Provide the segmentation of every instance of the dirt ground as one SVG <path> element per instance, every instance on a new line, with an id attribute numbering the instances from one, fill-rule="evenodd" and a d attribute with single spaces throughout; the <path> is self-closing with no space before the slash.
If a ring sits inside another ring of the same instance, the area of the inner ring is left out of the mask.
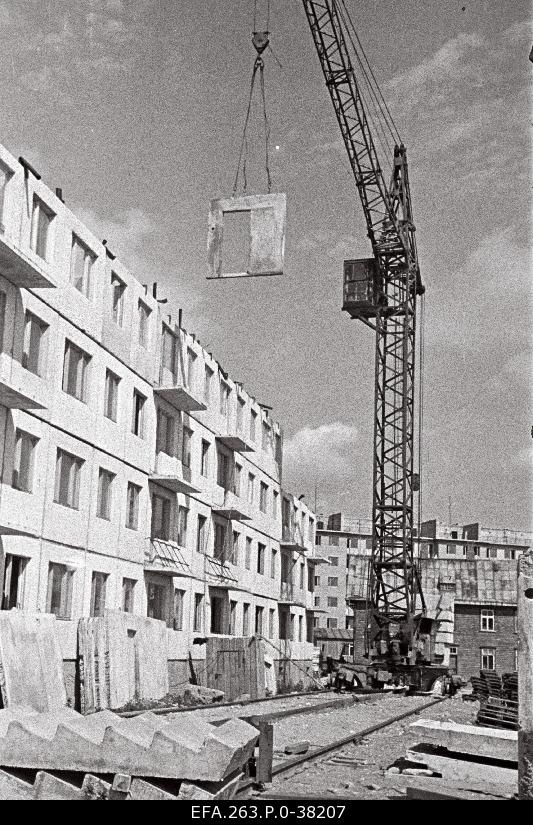
<path id="1" fill-rule="evenodd" d="M 386 774 L 387 769 L 398 759 L 404 756 L 407 748 L 416 743 L 416 736 L 410 732 L 410 724 L 422 718 L 454 722 L 464 724 L 473 724 L 478 708 L 478 703 L 464 701 L 458 696 L 371 735 L 359 744 L 351 744 L 281 775 L 257 797 L 286 797 L 331 799 L 335 798 L 380 800 L 389 799 L 405 799 L 406 786 L 413 785 L 438 788 L 444 781 L 438 778 L 412 777 L 400 774 Z M 284 719 L 275 724 L 274 733 L 275 764 L 288 759 L 283 752 L 285 744 L 306 740 L 311 741 L 311 748 L 331 742 L 386 719 L 428 702 L 420 697 L 404 697 L 392 696 L 374 701 L 357 704 L 353 707 Z M 484 795 L 471 798 L 502 799 L 513 797 L 509 787 L 496 787 L 492 785 L 483 789 Z M 342 764 L 342 758 L 357 759 L 353 764 Z"/>
<path id="2" fill-rule="evenodd" d="M 342 702 L 346 699 L 346 695 L 325 691 L 321 692 L 317 692 L 305 697 L 288 695 L 282 699 L 269 699 L 259 702 L 255 702 L 247 705 L 237 704 L 231 706 L 219 707 L 215 704 L 194 710 L 194 714 L 208 721 L 250 715 L 261 715 L 283 711 L 304 706 L 311 708 L 322 703 L 338 700 Z"/>

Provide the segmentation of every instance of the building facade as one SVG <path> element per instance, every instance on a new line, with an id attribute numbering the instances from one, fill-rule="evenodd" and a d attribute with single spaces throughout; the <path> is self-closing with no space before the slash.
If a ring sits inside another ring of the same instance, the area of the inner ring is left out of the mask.
<path id="1" fill-rule="evenodd" d="M 260 635 L 269 641 L 273 660 L 289 655 L 293 661 L 308 663 L 312 657 L 315 517 L 307 507 L 282 489 L 282 431 L 267 409 L 235 382 L 196 338 L 164 312 L 155 292 L 142 285 L 29 168 L 0 147 L 0 433 L 2 456 L 0 494 L 0 560 L 1 606 L 56 614 L 64 659 L 72 664 L 76 658 L 76 627 L 79 616 L 100 616 L 105 609 L 117 609 L 162 620 L 168 626 L 171 681 L 183 678 L 189 653 L 200 663 L 205 657 L 205 635 Z"/>
<path id="2" fill-rule="evenodd" d="M 415 543 L 415 551 L 419 556 L 423 591 L 430 611 L 435 610 L 444 593 L 449 593 L 453 603 L 453 642 L 448 646 L 450 666 L 463 677 L 468 678 L 484 668 L 502 673 L 515 671 L 518 641 L 517 632 L 516 561 L 521 553 L 531 545 L 531 533 L 483 527 L 479 525 L 444 525 L 430 520 L 422 525 L 420 542 Z M 318 520 L 317 544 L 321 554 L 331 562 L 317 571 L 315 600 L 319 598 L 319 612 L 315 618 L 317 644 L 322 648 L 328 639 L 330 654 L 333 640 L 324 630 L 351 629 L 356 659 L 364 657 L 364 636 L 368 566 L 372 543 L 370 521 L 362 519 L 346 519 L 337 513 L 325 522 Z M 334 568 L 339 587 L 336 603 L 330 604 L 333 589 L 330 577 Z M 338 651 L 353 649 L 339 633 Z"/>

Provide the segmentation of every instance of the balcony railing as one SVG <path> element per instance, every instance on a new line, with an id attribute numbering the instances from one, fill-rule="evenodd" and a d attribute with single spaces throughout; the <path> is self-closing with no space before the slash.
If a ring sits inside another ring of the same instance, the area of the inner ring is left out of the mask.
<path id="1" fill-rule="evenodd" d="M 209 583 L 216 585 L 230 585 L 238 583 L 238 579 L 225 560 L 214 558 L 210 556 L 206 556 L 206 573 Z"/>
<path id="2" fill-rule="evenodd" d="M 191 568 L 186 558 L 183 550 L 175 543 L 162 539 L 156 538 L 150 540 L 150 548 L 145 557 L 145 570 L 152 572 L 157 572 L 174 576 L 188 576 L 191 572 Z"/>

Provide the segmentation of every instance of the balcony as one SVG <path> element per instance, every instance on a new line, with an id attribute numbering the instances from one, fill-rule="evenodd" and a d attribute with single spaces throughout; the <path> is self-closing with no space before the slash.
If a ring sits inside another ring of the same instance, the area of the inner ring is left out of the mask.
<path id="1" fill-rule="evenodd" d="M 251 517 L 243 500 L 230 490 L 224 491 L 224 497 L 221 503 L 214 502 L 211 509 L 213 514 L 224 519 L 243 522 L 244 521 L 250 521 Z"/>
<path id="2" fill-rule="evenodd" d="M 191 574 L 191 568 L 186 558 L 184 550 L 175 543 L 161 539 L 152 539 L 150 542 L 150 548 L 145 557 L 144 568 L 145 572 L 157 573 L 172 576 L 187 576 Z"/>
<path id="3" fill-rule="evenodd" d="M 245 453 L 255 451 L 254 447 L 249 443 L 239 434 L 235 433 L 236 434 L 229 434 L 217 436 L 216 441 L 224 446 L 228 449 L 234 452 Z"/>
<path id="4" fill-rule="evenodd" d="M 177 475 L 167 475 L 155 473 L 149 476 L 149 481 L 163 487 L 171 492 L 175 494 L 192 495 L 197 494 L 201 491 L 188 482 Z"/>
<path id="5" fill-rule="evenodd" d="M 183 465 L 182 461 L 175 456 L 161 450 L 156 453 L 155 461 L 155 465 L 149 477 L 149 481 L 165 488 L 174 494 L 192 495 L 200 493 L 200 489 L 191 482 L 192 476 L 191 468 Z"/>
<path id="6" fill-rule="evenodd" d="M 0 270 L 5 277 L 13 283 L 16 287 L 28 289 L 35 288 L 50 288 L 58 286 L 50 273 L 48 264 L 44 261 L 40 261 L 33 253 L 28 254 L 23 251 L 8 237 L 0 231 Z"/>
<path id="7" fill-rule="evenodd" d="M 179 410 L 185 413 L 203 411 L 207 410 L 206 404 L 200 401 L 195 389 L 190 387 L 169 369 L 165 367 L 161 367 L 160 371 L 159 382 L 154 388 L 154 394 L 166 401 Z"/>
<path id="8" fill-rule="evenodd" d="M 305 540 L 299 527 L 296 527 L 287 525 L 283 525 L 282 530 L 282 540 L 280 544 L 282 548 L 300 553 L 306 552 L 308 549 L 305 544 Z"/>
<path id="9" fill-rule="evenodd" d="M 281 581 L 279 603 L 290 605 L 305 606 L 305 597 L 302 591 L 291 582 L 287 582 Z"/>
<path id="10" fill-rule="evenodd" d="M 232 571 L 230 566 L 224 560 L 215 558 L 210 556 L 205 556 L 205 569 L 207 581 L 209 585 L 231 589 L 238 584 L 238 578 Z"/>
<path id="11" fill-rule="evenodd" d="M 329 564 L 329 557 L 319 556 L 314 555 L 307 558 L 308 565 L 312 565 Z"/>
<path id="12" fill-rule="evenodd" d="M 34 374 L 22 368 L 20 363 L 4 353 L 0 357 L 0 405 L 10 409 L 33 410 L 40 410 L 47 409 L 43 394 L 44 384 L 43 380 Z"/>

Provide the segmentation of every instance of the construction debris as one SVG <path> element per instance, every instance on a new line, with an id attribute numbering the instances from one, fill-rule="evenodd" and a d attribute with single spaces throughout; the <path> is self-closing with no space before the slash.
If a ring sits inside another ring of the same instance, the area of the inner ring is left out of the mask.
<path id="1" fill-rule="evenodd" d="M 243 778 L 243 774 L 241 772 L 225 783 L 220 783 L 218 787 L 214 783 L 192 784 L 183 782 L 181 786 L 178 798 L 185 800 L 227 800 L 233 798 L 238 788 L 240 782 Z"/>
<path id="2" fill-rule="evenodd" d="M 115 710 L 123 707 L 133 700 L 140 702 L 148 702 L 161 699 L 169 693 L 167 628 L 164 622 L 117 611 L 105 611 L 104 617 L 80 619 L 78 626 L 78 637 L 81 703 L 82 712 L 86 714 L 107 709 Z"/>
<path id="3" fill-rule="evenodd" d="M 36 712 L 50 712 L 67 706 L 67 699 L 63 673 L 63 661 L 56 633 L 56 620 L 54 615 L 28 613 L 17 610 L 0 611 L 0 689 L 3 706 L 7 708 L 22 705 Z"/>
<path id="4" fill-rule="evenodd" d="M 285 746 L 284 753 L 288 755 L 296 755 L 303 754 L 307 753 L 310 747 L 310 741 L 304 741 L 298 743 L 288 744 Z"/>
<path id="5" fill-rule="evenodd" d="M 517 782 L 518 749 L 516 732 L 458 724 L 447 721 L 420 720 L 411 724 L 409 729 L 410 733 L 417 735 L 418 743 L 407 749 L 404 764 L 396 763 L 402 774 L 415 775 L 412 768 L 437 774 L 445 780 L 480 783 L 497 783 L 514 787 Z"/>
<path id="6" fill-rule="evenodd" d="M 417 742 L 434 744 L 453 752 L 516 762 L 518 757 L 517 733 L 513 731 L 502 730 L 430 720 L 418 720 L 409 726 L 410 733 L 417 736 Z"/>
<path id="7" fill-rule="evenodd" d="M 517 786 L 517 769 L 516 764 L 484 758 L 478 759 L 468 754 L 458 754 L 439 747 L 426 744 L 419 744 L 407 750 L 406 757 L 410 762 L 419 763 L 420 766 L 438 774 L 446 780 L 468 782 L 468 781 L 505 784 L 512 786 Z"/>
<path id="8" fill-rule="evenodd" d="M 216 727 L 192 714 L 160 716 L 149 713 L 126 720 L 107 710 L 85 717 L 68 708 L 45 714 L 37 714 L 30 708 L 17 708 L 0 711 L 0 765 L 21 768 L 113 774 L 120 773 L 144 777 L 175 778 L 219 782 L 242 768 L 253 755 L 259 732 L 241 719 L 232 719 Z"/>
<path id="9" fill-rule="evenodd" d="M 472 685 L 472 697 L 480 700 L 480 707 L 477 719 L 478 724 L 488 727 L 503 728 L 518 731 L 518 673 L 506 674 L 502 677 L 493 671 L 481 670 L 479 677 L 472 676 L 470 680 Z"/>

